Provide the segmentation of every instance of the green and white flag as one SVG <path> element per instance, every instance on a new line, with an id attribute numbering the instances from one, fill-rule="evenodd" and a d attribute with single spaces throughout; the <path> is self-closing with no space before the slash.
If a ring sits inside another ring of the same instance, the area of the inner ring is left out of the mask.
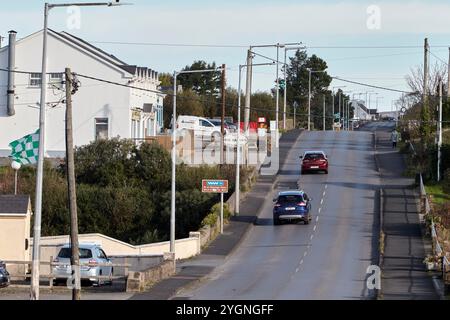
<path id="1" fill-rule="evenodd" d="M 39 128 L 35 133 L 25 136 L 18 140 L 12 142 L 8 145 L 12 148 L 11 157 L 15 161 L 24 165 L 29 164 L 33 164 L 37 163 L 39 150 Z"/>

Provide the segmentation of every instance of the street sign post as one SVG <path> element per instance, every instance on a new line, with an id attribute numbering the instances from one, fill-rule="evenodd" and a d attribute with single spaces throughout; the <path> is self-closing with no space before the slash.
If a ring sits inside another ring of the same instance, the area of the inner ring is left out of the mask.
<path id="1" fill-rule="evenodd" d="M 220 221 L 220 224 L 221 234 L 223 234 L 223 225 L 224 227 L 223 218 L 224 197 L 224 193 L 228 193 L 228 180 L 209 180 L 206 179 L 202 180 L 202 192 L 205 193 L 220 193 L 221 197 Z"/>

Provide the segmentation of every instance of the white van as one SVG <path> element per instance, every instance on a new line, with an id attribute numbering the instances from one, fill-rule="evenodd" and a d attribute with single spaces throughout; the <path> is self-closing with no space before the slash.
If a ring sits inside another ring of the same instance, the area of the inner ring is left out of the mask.
<path id="1" fill-rule="evenodd" d="M 187 130 L 193 130 L 195 137 L 199 137 L 203 139 L 210 140 L 215 140 L 220 139 L 221 133 L 221 127 L 213 124 L 212 122 L 205 118 L 201 117 L 180 115 L 177 120 L 177 129 L 180 135 L 185 135 Z M 225 130 L 225 135 L 227 132 Z"/>

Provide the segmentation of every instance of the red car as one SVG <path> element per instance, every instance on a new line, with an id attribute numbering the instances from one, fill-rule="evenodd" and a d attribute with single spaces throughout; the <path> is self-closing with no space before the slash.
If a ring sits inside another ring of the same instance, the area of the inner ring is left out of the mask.
<path id="1" fill-rule="evenodd" d="M 302 159 L 301 168 L 302 173 L 304 173 L 312 171 L 322 171 L 326 173 L 324 174 L 328 174 L 328 159 L 326 154 L 322 151 L 305 151 L 304 155 L 299 157 Z"/>

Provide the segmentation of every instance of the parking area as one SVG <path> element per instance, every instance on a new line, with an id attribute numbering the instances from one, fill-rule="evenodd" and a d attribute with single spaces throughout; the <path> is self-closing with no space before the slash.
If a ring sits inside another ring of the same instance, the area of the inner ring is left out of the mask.
<path id="1" fill-rule="evenodd" d="M 117 280 L 111 285 L 96 287 L 84 284 L 82 286 L 81 296 L 82 300 L 127 300 L 134 294 L 125 292 L 125 280 Z M 29 284 L 12 283 L 8 288 L 0 288 L 0 300 L 29 300 L 30 289 Z M 48 283 L 42 283 L 40 290 L 40 300 L 71 300 L 71 290 L 64 285 L 59 285 L 52 288 L 48 287 Z"/>

